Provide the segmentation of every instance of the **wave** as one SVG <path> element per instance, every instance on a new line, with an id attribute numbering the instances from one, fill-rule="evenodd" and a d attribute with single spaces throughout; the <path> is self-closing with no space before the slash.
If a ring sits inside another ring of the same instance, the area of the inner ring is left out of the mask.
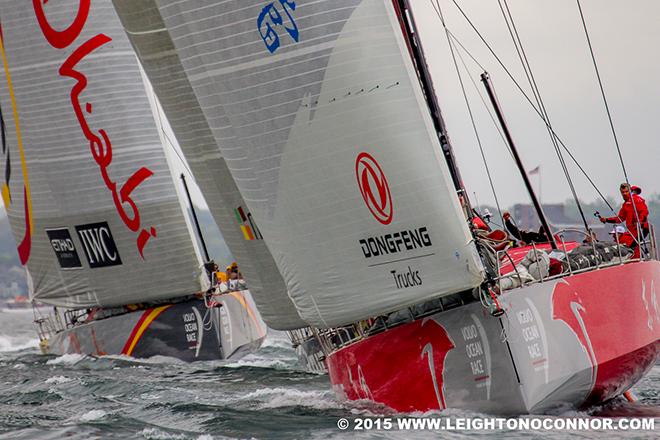
<path id="1" fill-rule="evenodd" d="M 30 348 L 38 348 L 39 344 L 39 340 L 37 338 L 25 337 L 13 337 L 5 335 L 0 335 L 0 352 L 12 352 L 24 350 Z"/>
<path id="2" fill-rule="evenodd" d="M 115 360 L 138 364 L 170 365 L 176 364 L 179 365 L 189 365 L 189 363 L 177 358 L 168 356 L 160 355 L 153 356 L 148 358 L 137 358 L 130 356 L 122 354 L 113 354 L 111 355 L 104 355 L 100 357 L 102 359 Z"/>
<path id="3" fill-rule="evenodd" d="M 247 355 L 246 358 L 240 359 L 234 362 L 224 365 L 225 367 L 230 368 L 236 368 L 251 367 L 271 369 L 290 369 L 290 362 L 286 362 L 285 360 L 268 358 L 257 358 L 253 357 L 249 359 Z"/>
<path id="4" fill-rule="evenodd" d="M 328 409 L 335 409 L 342 408 L 342 404 L 334 398 L 334 394 L 330 391 L 303 391 L 291 388 L 265 388 L 252 392 L 246 394 L 239 399 L 242 401 L 257 401 L 257 407 L 261 409 L 268 409 L 297 406 L 298 407 L 305 407 L 323 410 Z"/>
<path id="5" fill-rule="evenodd" d="M 58 375 L 60 376 L 54 376 L 47 379 L 45 381 L 46 384 L 61 384 L 71 382 L 73 379 L 64 376 Z"/>
<path id="6" fill-rule="evenodd" d="M 101 410 L 90 410 L 82 415 L 80 418 L 80 421 L 84 422 L 88 422 L 95 421 L 105 418 L 107 414 L 105 411 Z"/>
<path id="7" fill-rule="evenodd" d="M 140 433 L 144 439 L 149 440 L 216 440 L 229 439 L 229 437 L 215 437 L 211 435 L 207 434 L 196 435 L 192 436 L 188 436 L 184 434 L 178 433 L 172 433 L 166 432 L 156 428 L 144 428 Z"/>
<path id="8" fill-rule="evenodd" d="M 24 309 L 18 308 L 0 308 L 0 313 L 32 313 L 32 309 L 30 308 L 22 308 Z"/>
<path id="9" fill-rule="evenodd" d="M 140 433 L 145 439 L 150 440 L 186 440 L 188 437 L 183 434 L 179 434 L 169 433 L 162 431 L 156 428 L 145 428 Z"/>
<path id="10" fill-rule="evenodd" d="M 269 329 L 267 338 L 263 341 L 262 348 L 272 347 L 293 350 L 292 344 L 285 332 L 277 331 Z"/>
<path id="11" fill-rule="evenodd" d="M 94 359 L 88 356 L 80 354 L 65 354 L 49 360 L 45 364 L 52 365 L 74 365 L 83 360 L 88 359 Z"/>

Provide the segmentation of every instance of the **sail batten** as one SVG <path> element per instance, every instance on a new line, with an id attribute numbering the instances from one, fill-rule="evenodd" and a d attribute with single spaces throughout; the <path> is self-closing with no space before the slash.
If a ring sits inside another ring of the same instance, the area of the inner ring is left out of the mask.
<path id="1" fill-rule="evenodd" d="M 18 252 L 28 271 L 33 298 L 43 303 L 72 308 L 108 307 L 164 300 L 190 295 L 201 290 L 198 275 L 200 262 L 195 253 L 143 84 L 137 60 L 110 1 L 81 2 L 66 0 L 52 3 L 30 2 L 0 6 L 2 30 L 3 71 L 0 75 L 0 106 L 5 124 L 4 189 L 12 230 L 19 244 Z"/>

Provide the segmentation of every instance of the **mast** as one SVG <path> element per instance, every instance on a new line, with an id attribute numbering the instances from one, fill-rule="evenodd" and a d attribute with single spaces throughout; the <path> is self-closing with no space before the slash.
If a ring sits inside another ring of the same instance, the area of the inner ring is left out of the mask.
<path id="1" fill-rule="evenodd" d="M 468 215 L 472 216 L 472 211 L 469 206 L 469 201 L 456 161 L 451 144 L 445 130 L 445 126 L 437 99 L 435 95 L 432 81 L 422 48 L 421 44 L 417 36 L 417 30 L 409 3 L 409 0 L 393 0 L 396 11 L 398 15 L 400 24 L 407 42 L 409 51 L 414 62 L 426 101 L 429 108 L 431 117 L 441 145 L 444 156 L 447 162 L 452 179 L 455 188 L 463 197 L 467 206 Z"/>
<path id="2" fill-rule="evenodd" d="M 186 195 L 190 205 L 192 215 L 202 247 L 203 251 L 204 251 L 205 263 L 207 263 L 210 261 L 210 257 L 202 232 L 195 209 L 194 204 L 193 204 L 184 174 L 183 173 L 180 175 L 185 191 Z"/>
<path id="3" fill-rule="evenodd" d="M 485 72 L 480 75 L 484 84 L 508 143 L 515 161 L 536 211 L 545 232 L 553 249 L 558 249 L 557 245 L 555 241 L 544 213 L 529 180 L 529 179 L 516 148 L 514 142 L 503 115 L 501 108 L 497 99 L 488 74 Z"/>

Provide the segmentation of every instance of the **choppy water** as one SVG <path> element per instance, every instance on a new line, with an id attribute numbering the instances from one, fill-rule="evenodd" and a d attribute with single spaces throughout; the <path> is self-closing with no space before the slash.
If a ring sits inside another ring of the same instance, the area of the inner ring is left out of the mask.
<path id="1" fill-rule="evenodd" d="M 410 438 L 456 438 L 489 437 L 565 439 L 568 435 L 578 438 L 649 438 L 658 433 L 638 431 L 611 433 L 583 432 L 571 435 L 564 432 L 445 432 L 441 434 L 430 432 L 340 432 L 336 426 L 337 419 L 383 414 L 383 409 L 368 403 L 342 403 L 335 399 L 326 376 L 304 372 L 283 334 L 273 333 L 260 351 L 232 364 L 208 362 L 188 364 L 165 358 L 155 358 L 140 361 L 122 357 L 46 356 L 39 354 L 30 311 L 0 311 L 0 439 L 178 439 L 215 440 L 228 438 L 299 439 L 364 438 L 369 439 Z M 660 415 L 660 364 L 634 389 L 641 401 L 634 405 L 618 402 L 583 413 L 571 413 L 567 416 L 637 416 Z M 427 414 L 428 417 L 461 417 L 478 415 L 462 411 L 451 410 L 440 414 Z M 656 418 L 656 426 L 660 427 L 660 418 Z"/>

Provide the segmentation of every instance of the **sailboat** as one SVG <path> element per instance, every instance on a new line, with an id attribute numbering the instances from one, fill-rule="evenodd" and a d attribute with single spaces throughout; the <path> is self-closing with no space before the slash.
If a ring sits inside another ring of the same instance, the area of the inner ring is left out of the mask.
<path id="1" fill-rule="evenodd" d="M 267 331 L 248 290 L 235 290 L 219 296 L 210 290 L 209 256 L 202 256 L 188 211 L 195 208 L 183 195 L 183 185 L 175 183 L 171 161 L 163 147 L 163 134 L 156 124 L 157 110 L 145 86 L 139 63 L 110 1 L 50 3 L 34 1 L 0 6 L 2 71 L 0 98 L 2 134 L 3 200 L 9 216 L 21 262 L 26 268 L 32 300 L 55 307 L 51 316 L 37 316 L 41 345 L 45 353 L 60 354 L 126 355 L 135 357 L 168 356 L 188 361 L 238 358 L 260 346 Z"/>
<path id="2" fill-rule="evenodd" d="M 341 399 L 368 399 L 401 411 L 427 411 L 452 407 L 497 413 L 543 413 L 606 401 L 626 392 L 656 363 L 660 349 L 660 309 L 655 291 L 660 282 L 660 266 L 653 249 L 637 259 L 619 257 L 574 269 L 569 256 L 578 243 L 560 242 L 567 269 L 558 275 L 524 279 L 516 268 L 531 253 L 537 261 L 551 245 L 495 250 L 474 231 L 471 211 L 437 102 L 408 0 L 247 0 L 204 3 L 192 0 L 113 1 L 157 94 L 167 94 L 167 77 L 171 72 L 188 105 L 198 107 L 190 115 L 210 137 L 211 152 L 221 155 L 284 281 L 287 299 L 274 303 L 258 304 L 268 323 L 288 330 L 313 367 L 327 369 L 334 390 Z M 275 304 L 297 313 L 280 314 Z M 171 99 L 167 117 L 178 109 Z"/>
<path id="3" fill-rule="evenodd" d="M 288 295 L 285 282 L 252 214 L 229 170 L 228 159 L 236 162 L 236 158 L 224 155 L 219 148 L 211 127 L 202 110 L 198 99 L 185 72 L 168 32 L 164 31 L 164 25 L 155 3 L 150 1 L 113 1 L 126 33 L 140 60 L 141 64 L 160 103 L 190 169 L 203 196 L 209 203 L 212 216 L 222 232 L 224 239 L 249 283 L 251 293 L 263 319 L 268 326 L 276 330 L 288 330 L 306 326 Z M 249 174 L 236 179 L 251 179 Z M 247 192 L 246 198 L 252 197 L 255 193 Z M 222 109 L 218 108 L 218 117 L 222 117 Z"/>

